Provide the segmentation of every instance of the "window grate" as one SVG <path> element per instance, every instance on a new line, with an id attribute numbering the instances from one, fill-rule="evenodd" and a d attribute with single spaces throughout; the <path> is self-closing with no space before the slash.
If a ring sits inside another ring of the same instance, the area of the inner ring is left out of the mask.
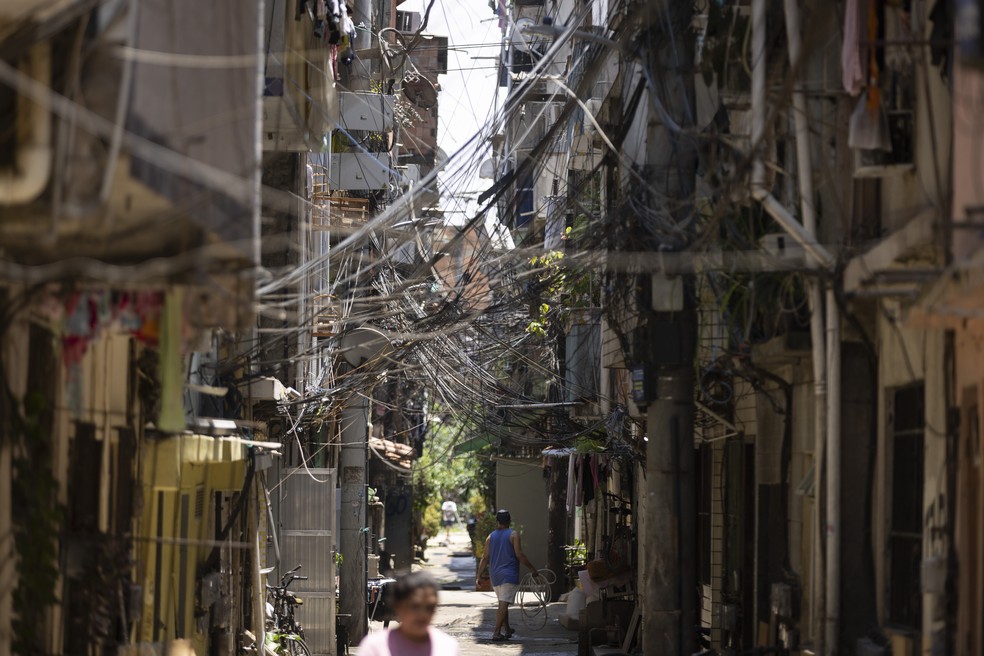
<path id="1" fill-rule="evenodd" d="M 205 493 L 204 486 L 198 486 L 195 493 L 194 516 L 197 519 L 201 519 L 204 513 Z"/>
<path id="2" fill-rule="evenodd" d="M 889 619 L 894 623 L 917 630 L 922 625 L 922 592 L 920 587 L 922 554 L 922 529 L 924 478 L 924 429 L 925 423 L 924 386 L 920 384 L 893 390 L 889 420 L 892 444 L 892 488 L 891 529 L 889 534 L 890 580 Z"/>

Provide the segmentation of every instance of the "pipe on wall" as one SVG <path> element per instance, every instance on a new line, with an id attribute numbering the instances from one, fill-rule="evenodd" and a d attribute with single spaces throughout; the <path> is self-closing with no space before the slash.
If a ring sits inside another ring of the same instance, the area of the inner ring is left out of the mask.
<path id="1" fill-rule="evenodd" d="M 33 201 L 44 191 L 50 177 L 53 158 L 51 117 L 46 108 L 22 94 L 18 98 L 16 166 L 0 171 L 0 205 L 21 205 Z M 48 88 L 51 81 L 51 43 L 43 42 L 34 46 L 21 64 L 21 72 Z"/>
<path id="2" fill-rule="evenodd" d="M 816 481 L 821 481 L 826 432 L 827 388 L 824 306 L 822 285 L 819 281 L 811 281 L 808 292 L 810 308 L 810 329 L 814 383 L 814 473 Z M 793 104 L 799 193 L 803 226 L 806 231 L 815 236 L 817 232 L 808 119 L 808 107 L 802 84 L 796 83 L 793 93 Z M 825 612 L 824 586 L 820 584 L 824 577 L 824 565 L 822 543 L 823 518 L 818 504 L 815 510 L 812 573 L 810 626 L 820 654 L 826 653 L 823 627 Z M 784 9 L 790 68 L 802 67 L 801 19 L 797 0 L 784 0 Z"/>

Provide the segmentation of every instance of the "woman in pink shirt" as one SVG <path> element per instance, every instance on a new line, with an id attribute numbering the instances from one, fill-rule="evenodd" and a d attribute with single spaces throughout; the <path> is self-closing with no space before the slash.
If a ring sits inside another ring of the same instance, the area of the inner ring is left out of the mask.
<path id="1" fill-rule="evenodd" d="M 359 645 L 359 656 L 459 656 L 458 644 L 452 637 L 430 625 L 438 604 L 438 586 L 435 580 L 423 572 L 416 572 L 399 578 L 390 588 L 390 603 L 394 610 L 399 623 L 399 627 L 368 635 Z"/>

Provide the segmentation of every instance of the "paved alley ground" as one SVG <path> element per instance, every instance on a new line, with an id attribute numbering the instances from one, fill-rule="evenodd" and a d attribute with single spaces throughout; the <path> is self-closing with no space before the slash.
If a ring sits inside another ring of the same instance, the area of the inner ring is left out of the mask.
<path id="1" fill-rule="evenodd" d="M 496 601 L 493 593 L 478 592 L 474 591 L 475 564 L 470 552 L 468 535 L 463 530 L 452 533 L 451 545 L 443 545 L 443 538 L 431 540 L 426 552 L 427 562 L 419 564 L 419 568 L 429 572 L 441 583 L 440 606 L 433 624 L 459 640 L 462 656 L 505 656 L 533 654 L 548 656 L 569 656 L 577 653 L 577 634 L 562 627 L 557 620 L 565 604 L 553 603 L 547 609 L 548 618 L 543 628 L 531 629 L 524 621 L 522 612 L 516 608 L 511 609 L 510 621 L 516 633 L 510 641 L 503 643 L 492 643 L 491 638 L 494 625 Z M 382 623 L 372 622 L 369 630 L 376 631 L 382 630 Z M 538 627 L 542 622 L 542 616 L 537 616 L 534 624 Z"/>

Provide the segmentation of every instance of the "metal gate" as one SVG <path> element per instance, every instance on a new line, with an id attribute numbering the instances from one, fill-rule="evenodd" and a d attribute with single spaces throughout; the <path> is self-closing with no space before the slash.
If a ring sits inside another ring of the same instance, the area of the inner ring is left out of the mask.
<path id="1" fill-rule="evenodd" d="M 335 656 L 335 617 L 336 599 L 334 554 L 336 550 L 335 520 L 336 470 L 320 469 L 294 470 L 281 486 L 279 495 L 280 517 L 280 544 L 281 558 L 278 575 L 299 564 L 303 566 L 301 574 L 308 576 L 308 580 L 295 582 L 290 586 L 304 601 L 295 614 L 304 628 L 305 640 L 313 654 L 320 656 Z"/>

